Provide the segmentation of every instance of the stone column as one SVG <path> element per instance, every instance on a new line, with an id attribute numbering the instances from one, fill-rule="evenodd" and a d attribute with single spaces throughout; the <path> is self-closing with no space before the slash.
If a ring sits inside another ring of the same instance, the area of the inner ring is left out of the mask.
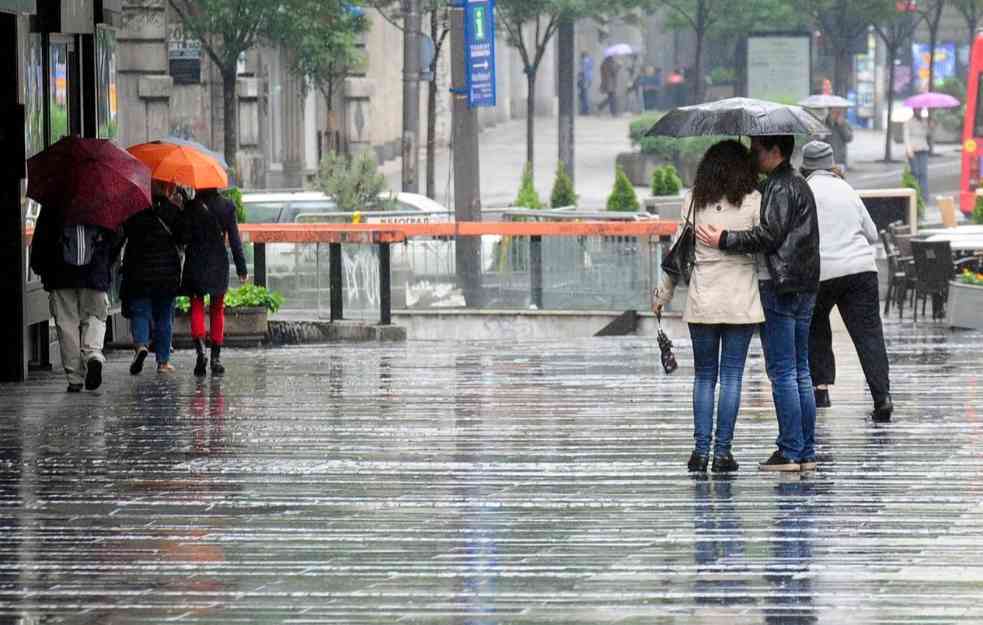
<path id="1" fill-rule="evenodd" d="M 305 149 L 304 131 L 305 127 L 305 100 L 303 90 L 303 81 L 293 73 L 289 71 L 287 53 L 281 53 L 282 62 L 281 71 L 283 89 L 282 94 L 282 114 L 281 123 L 283 142 L 283 185 L 288 188 L 303 188 L 303 180 Z"/>

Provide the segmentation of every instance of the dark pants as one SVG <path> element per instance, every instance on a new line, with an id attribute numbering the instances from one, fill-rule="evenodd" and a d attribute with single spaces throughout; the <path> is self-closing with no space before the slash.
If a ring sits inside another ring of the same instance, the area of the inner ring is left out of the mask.
<path id="1" fill-rule="evenodd" d="M 580 86 L 578 90 L 579 92 L 580 115 L 591 115 L 590 104 L 590 85 L 586 86 Z"/>
<path id="2" fill-rule="evenodd" d="M 837 307 L 856 349 L 869 387 L 875 403 L 881 403 L 887 398 L 889 391 L 889 366 L 884 339 L 878 296 L 878 276 L 876 272 L 865 272 L 827 280 L 821 283 L 810 333 L 810 366 L 813 383 L 817 385 L 834 385 L 836 375 L 834 354 L 832 346 L 832 334 L 829 316 L 833 307 Z"/>

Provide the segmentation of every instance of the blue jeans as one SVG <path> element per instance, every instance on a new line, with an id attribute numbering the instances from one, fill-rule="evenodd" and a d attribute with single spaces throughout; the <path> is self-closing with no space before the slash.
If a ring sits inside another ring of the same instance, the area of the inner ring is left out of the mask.
<path id="1" fill-rule="evenodd" d="M 772 385 L 773 396 L 779 427 L 777 446 L 786 459 L 796 461 L 815 457 L 815 433 L 816 411 L 814 391 L 810 371 L 810 363 L 808 349 L 811 323 L 817 293 L 777 293 L 769 280 L 760 283 L 760 295 L 766 318 L 761 334 L 767 372 Z"/>
<path id="2" fill-rule="evenodd" d="M 175 298 L 171 296 L 154 296 L 156 297 L 132 298 L 129 302 L 131 333 L 135 344 L 146 346 L 150 343 L 151 320 L 153 324 L 154 344 L 157 364 L 163 364 L 169 362 L 172 338 L 172 324 Z"/>
<path id="3" fill-rule="evenodd" d="M 750 341 L 756 325 L 698 324 L 690 323 L 689 328 L 693 346 L 695 373 L 693 396 L 695 451 L 701 455 L 709 455 L 714 412 L 714 399 L 718 378 L 720 382 L 720 391 L 717 403 L 717 422 L 714 449 L 715 456 L 723 456 L 730 452 L 736 420 L 740 405 L 743 374 Z"/>
<path id="4" fill-rule="evenodd" d="M 929 193 L 928 172 L 928 158 L 929 152 L 927 151 L 917 151 L 913 153 L 913 157 L 909 161 L 909 166 L 921 189 L 921 196 L 924 201 L 928 202 Z"/>

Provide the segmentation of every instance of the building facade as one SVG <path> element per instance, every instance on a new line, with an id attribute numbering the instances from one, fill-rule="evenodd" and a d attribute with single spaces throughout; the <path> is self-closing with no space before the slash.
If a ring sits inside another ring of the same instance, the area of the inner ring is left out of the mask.
<path id="1" fill-rule="evenodd" d="M 28 269 L 30 241 L 39 206 L 26 198 L 25 160 L 70 133 L 86 137 L 115 138 L 119 130 L 116 68 L 118 61 L 117 31 L 122 17 L 120 2 L 111 0 L 0 0 L 0 143 L 4 148 L 0 153 L 0 250 L 5 271 L 0 273 L 0 290 L 11 303 L 11 320 L 0 328 L 4 349 L 0 351 L 0 381 L 23 381 L 30 366 L 46 367 L 50 342 L 48 299 L 38 279 Z"/>

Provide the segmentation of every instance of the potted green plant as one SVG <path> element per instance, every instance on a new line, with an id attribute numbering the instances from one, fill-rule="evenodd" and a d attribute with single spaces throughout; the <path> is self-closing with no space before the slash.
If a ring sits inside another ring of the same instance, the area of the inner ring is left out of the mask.
<path id="1" fill-rule="evenodd" d="M 983 329 L 983 273 L 975 273 L 966 269 L 958 278 L 950 282 L 947 306 L 947 324 L 951 327 L 974 329 Z"/>
<path id="2" fill-rule="evenodd" d="M 231 289 L 225 294 L 225 334 L 227 344 L 255 344 L 263 342 L 268 336 L 268 315 L 277 312 L 285 300 L 281 294 L 258 285 L 247 283 L 237 288 Z M 181 343 L 190 343 L 190 324 L 188 320 L 188 312 L 190 308 L 190 301 L 186 296 L 177 297 L 174 330 L 175 340 Z"/>

